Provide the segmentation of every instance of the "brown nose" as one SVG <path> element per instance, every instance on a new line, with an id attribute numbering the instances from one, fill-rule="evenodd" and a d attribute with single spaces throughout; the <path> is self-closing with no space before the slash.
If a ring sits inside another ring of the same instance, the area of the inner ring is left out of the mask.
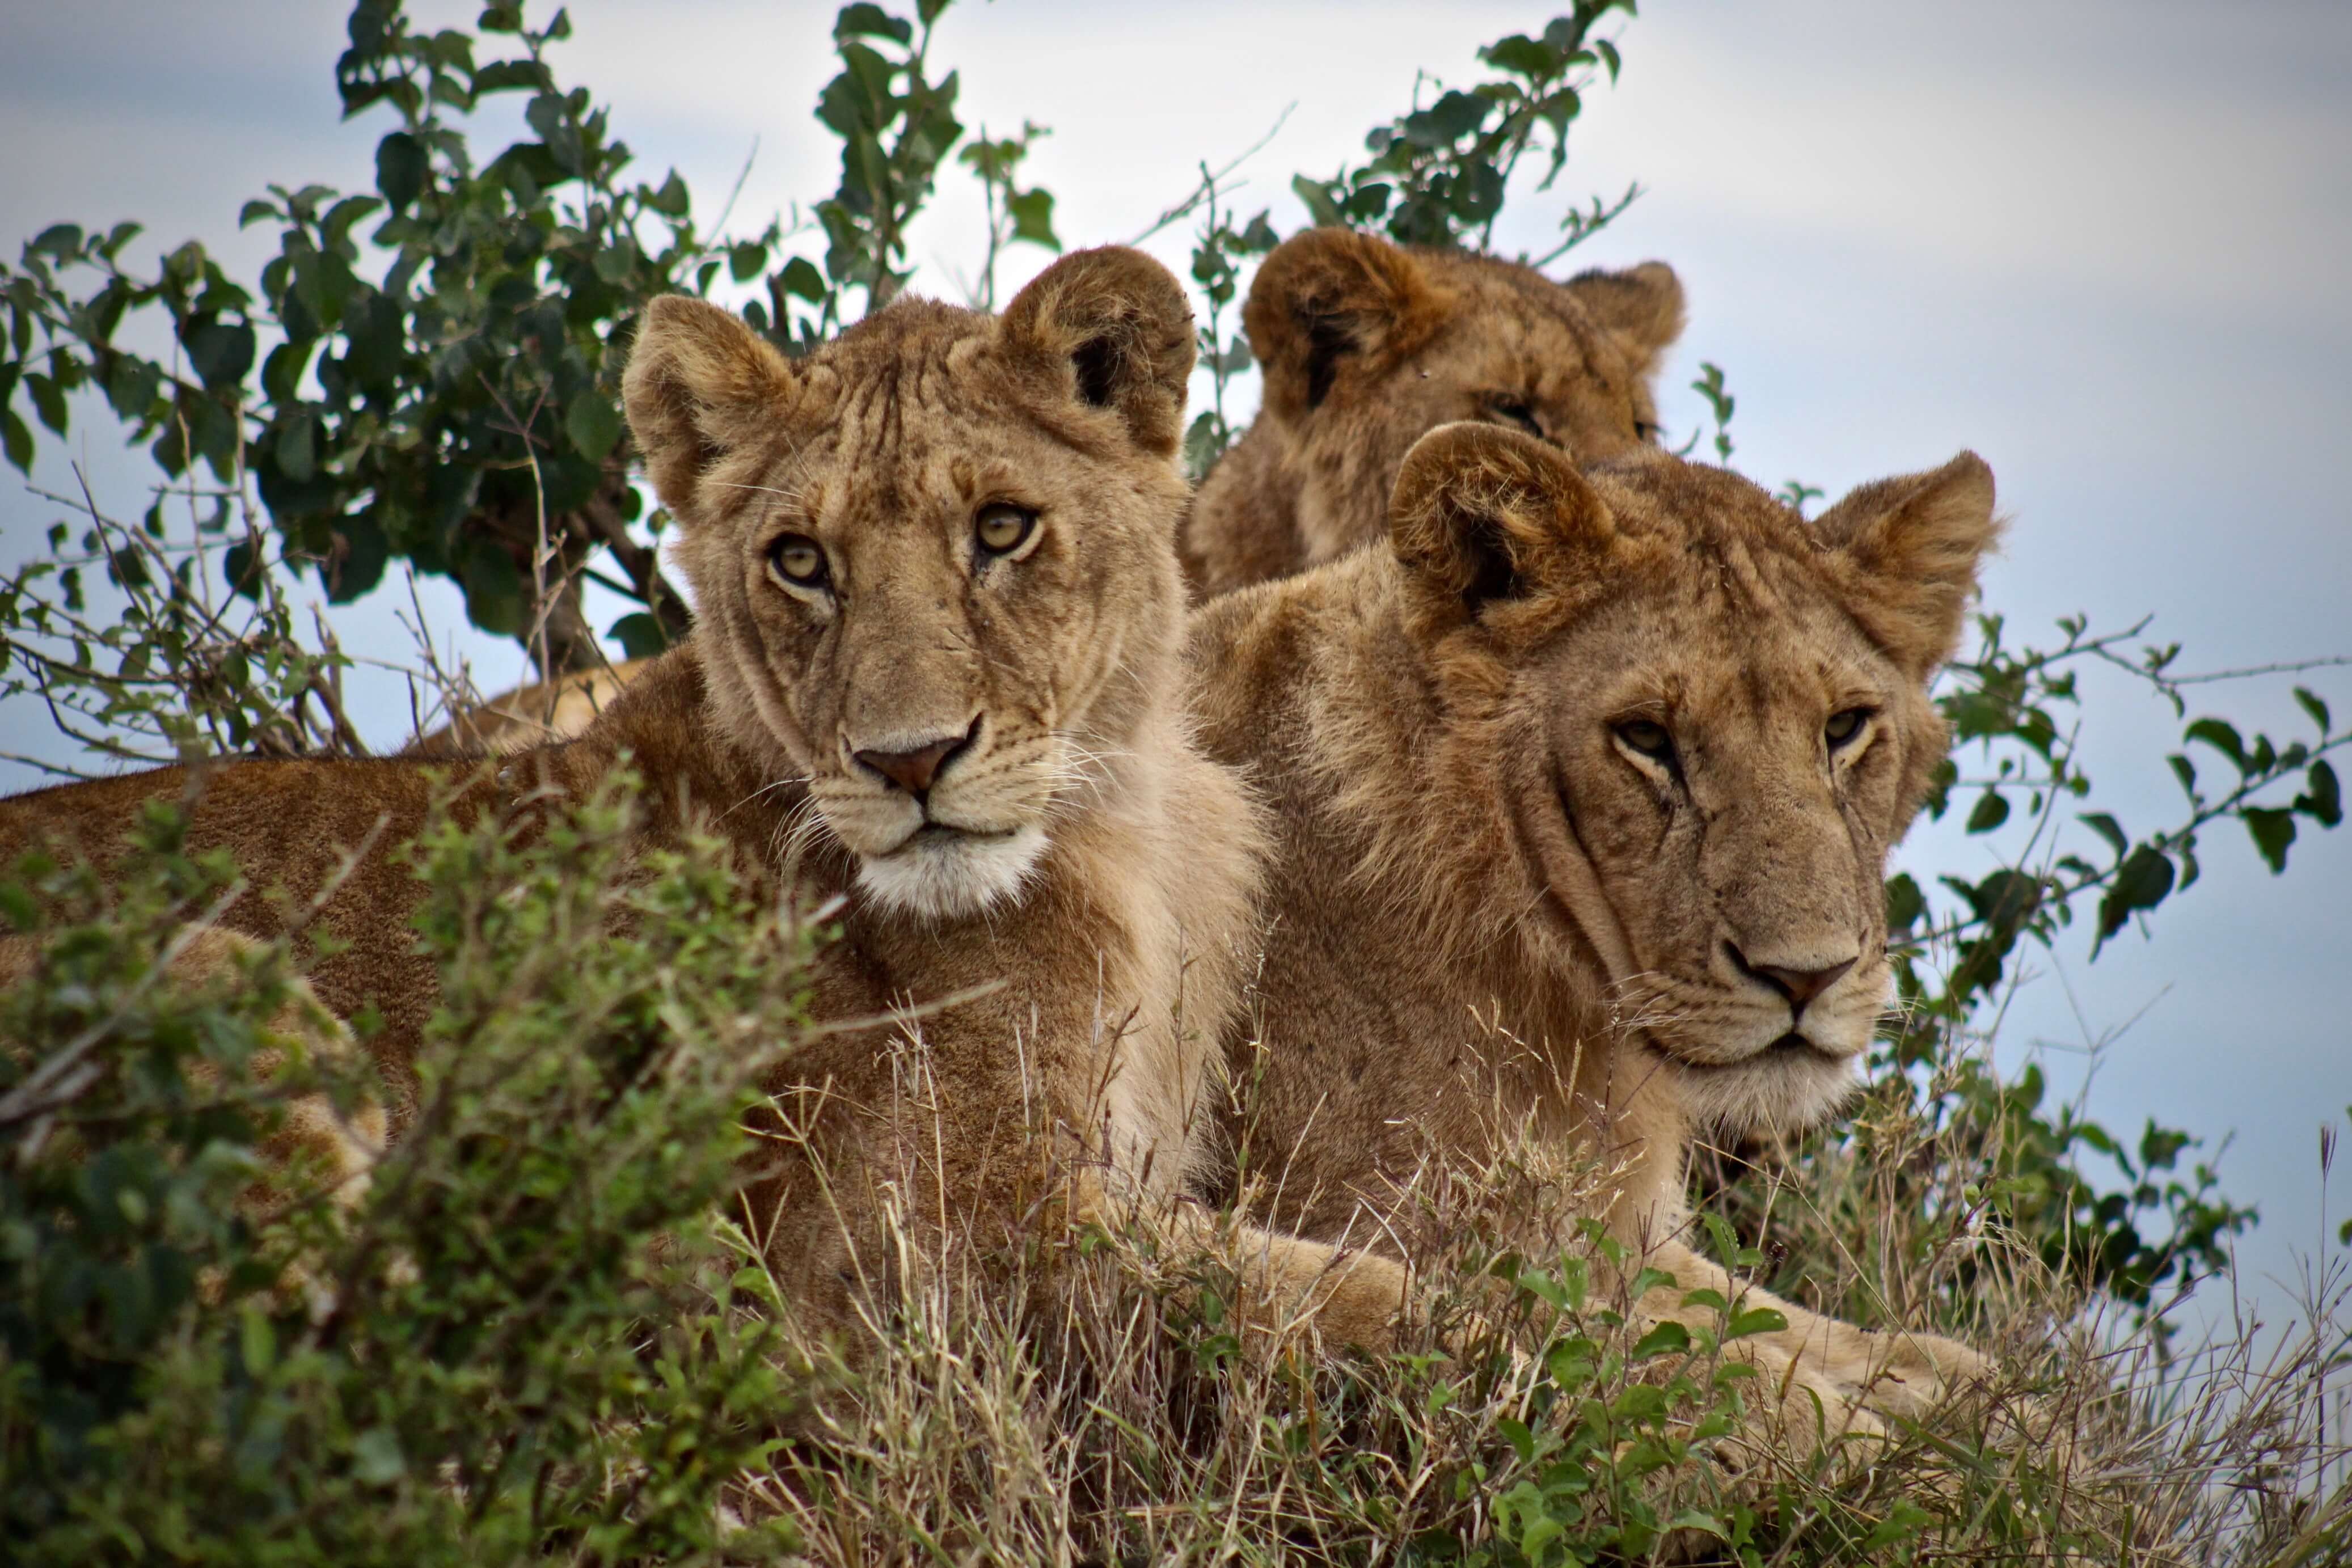
<path id="1" fill-rule="evenodd" d="M 907 751 L 855 750 L 854 760 L 870 768 L 918 799 L 924 797 L 946 765 L 974 740 L 981 722 L 977 716 L 962 735 L 948 737 Z"/>
<path id="2" fill-rule="evenodd" d="M 1751 963 L 1737 946 L 1727 943 L 1728 952 L 1737 968 L 1781 992 L 1798 1012 L 1852 969 L 1857 960 L 1853 957 L 1823 968 L 1805 969 Z"/>

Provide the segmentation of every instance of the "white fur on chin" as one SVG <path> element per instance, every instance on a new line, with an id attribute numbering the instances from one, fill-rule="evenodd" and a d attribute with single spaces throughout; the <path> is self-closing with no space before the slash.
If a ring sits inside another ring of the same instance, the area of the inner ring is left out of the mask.
<path id="1" fill-rule="evenodd" d="M 1018 898 L 1046 848 L 1047 834 L 1034 823 L 1003 837 L 920 835 L 887 856 L 861 857 L 857 879 L 865 891 L 887 908 L 929 920 L 977 915 Z"/>

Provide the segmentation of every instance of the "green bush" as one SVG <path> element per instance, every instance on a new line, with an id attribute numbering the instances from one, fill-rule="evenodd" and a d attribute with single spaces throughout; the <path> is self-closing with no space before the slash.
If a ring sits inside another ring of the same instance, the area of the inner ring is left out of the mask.
<path id="1" fill-rule="evenodd" d="M 233 866 L 184 852 L 176 811 L 151 812 L 128 878 L 109 894 L 86 869 L 27 862 L 5 894 L 10 921 L 45 945 L 38 972 L 9 995 L 0 1088 L 0 1526 L 16 1562 L 399 1563 L 707 1561 L 721 1541 L 723 1491 L 767 1452 L 798 1388 L 775 1358 L 772 1313 L 741 1311 L 765 1277 L 735 1272 L 714 1225 L 747 1147 L 738 1124 L 756 1074 L 790 1047 L 804 941 L 751 902 L 709 845 L 622 871 L 628 797 L 616 792 L 520 847 L 501 824 L 434 826 L 415 852 L 428 894 L 419 929 L 443 976 L 443 1002 L 420 1060 L 417 1113 L 356 1206 L 315 1197 L 263 1218 L 240 1201 L 292 1094 L 327 1092 L 348 1107 L 375 1082 L 365 1059 L 321 1060 L 264 1077 L 248 1069 L 290 975 L 283 947 L 264 950 L 238 985 L 185 985 L 161 964 L 176 932 L 233 883 Z"/>

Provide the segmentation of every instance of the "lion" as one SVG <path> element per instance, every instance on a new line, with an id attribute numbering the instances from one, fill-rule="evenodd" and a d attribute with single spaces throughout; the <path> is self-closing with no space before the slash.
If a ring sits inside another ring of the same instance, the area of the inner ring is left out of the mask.
<path id="1" fill-rule="evenodd" d="M 1684 292 L 1671 267 L 1653 260 L 1622 271 L 1591 270 L 1557 283 L 1528 266 L 1465 252 L 1401 247 L 1372 235 L 1335 228 L 1304 232 L 1277 246 L 1255 276 L 1244 324 L 1265 376 L 1261 414 L 1199 487 L 1181 535 L 1187 578 L 1201 597 L 1295 572 L 1385 537 L 1390 493 L 1406 450 L 1429 428 L 1473 417 L 1529 431 L 1591 460 L 1653 442 L 1660 431 L 1649 382 L 1684 324 Z M 577 734 L 650 662 L 642 659 L 522 686 L 457 714 L 415 746 L 423 754 L 510 749 Z"/>
<path id="2" fill-rule="evenodd" d="M 1200 752 L 1179 705 L 1184 593 L 1172 541 L 1188 494 L 1176 463 L 1193 340 L 1190 308 L 1174 277 L 1142 253 L 1114 247 L 1072 254 L 1024 287 L 999 318 L 908 298 L 793 362 L 719 307 L 673 296 L 649 305 L 625 373 L 625 413 L 698 611 L 689 642 L 660 657 L 574 739 L 481 764 L 449 807 L 461 821 L 584 799 L 624 765 L 645 779 L 638 831 L 647 847 L 714 833 L 779 902 L 838 914 L 809 980 L 818 1029 L 767 1081 L 761 1162 L 740 1196 L 751 1229 L 814 1331 L 854 1338 L 865 1292 L 889 1275 L 892 1225 L 1013 1260 L 1045 1218 L 1109 1224 L 1156 1213 L 1176 1237 L 1238 1257 L 1264 1321 L 1347 1343 L 1381 1344 L 1404 1301 L 1405 1271 L 1391 1260 L 1272 1236 L 1233 1235 L 1185 1193 L 1217 1159 L 1210 1079 L 1248 957 L 1263 832 L 1236 779 Z M 250 761 L 146 772 L 0 801 L 0 852 L 42 839 L 106 852 L 148 801 L 190 799 L 192 846 L 229 848 L 250 882 L 308 899 L 344 871 L 315 916 L 343 946 L 310 970 L 316 996 L 342 1018 L 371 1004 L 398 1137 L 404 1075 L 436 997 L 408 925 L 422 888 L 394 851 L 422 828 L 447 769 L 406 758 Z M 257 941 L 279 935 L 277 904 L 246 896 L 220 924 Z"/>
<path id="3" fill-rule="evenodd" d="M 1361 1239 L 1409 1258 L 1444 1240 L 1417 1231 L 1415 1186 L 1432 1160 L 1478 1169 L 1515 1128 L 1617 1173 L 1593 1207 L 1613 1234 L 1676 1280 L 1640 1303 L 1648 1315 L 1700 1322 L 1683 1292 L 1737 1293 L 1723 1270 L 1684 1247 L 1685 1159 L 1694 1131 L 1766 1132 L 1805 1127 L 1845 1100 L 1890 987 L 1882 874 L 1948 744 L 1927 683 L 1954 648 L 1980 556 L 1996 538 L 1990 471 L 1965 452 L 1939 469 L 1863 486 L 1811 523 L 1733 473 L 1636 450 L 1583 469 L 1553 446 L 1516 430 L 1457 422 L 1422 437 L 1401 465 L 1387 547 L 1210 601 L 1191 622 L 1192 701 L 1209 755 L 1245 771 L 1275 818 L 1264 956 L 1252 1014 L 1228 1027 L 1229 1071 L 1250 1089 L 1246 1140 L 1272 1191 L 1251 1218 L 1298 1236 Z M 1746 1290 L 1790 1325 L 1737 1350 L 1761 1364 L 1781 1431 L 1801 1440 L 1824 1415 L 1829 1433 L 1876 1434 L 1990 1371 L 1974 1350 L 1926 1333 L 1875 1334 Z M 1562 1239 L 1560 1215 L 1534 1215 L 1506 1244 L 1541 1256 Z"/>
<path id="4" fill-rule="evenodd" d="M 1484 420 L 1551 441 L 1590 462 L 1653 442 L 1660 429 L 1649 382 L 1684 324 L 1684 291 L 1670 267 L 1654 260 L 1623 271 L 1586 271 L 1561 284 L 1525 265 L 1468 252 L 1404 247 L 1342 227 L 1307 231 L 1277 246 L 1256 273 L 1244 309 L 1244 327 L 1265 379 L 1262 409 L 1248 431 L 1203 480 L 1186 524 L 1183 549 L 1188 575 L 1202 597 L 1294 573 L 1385 538 L 1390 497 L 1404 454 L 1425 431 L 1454 420 Z"/>

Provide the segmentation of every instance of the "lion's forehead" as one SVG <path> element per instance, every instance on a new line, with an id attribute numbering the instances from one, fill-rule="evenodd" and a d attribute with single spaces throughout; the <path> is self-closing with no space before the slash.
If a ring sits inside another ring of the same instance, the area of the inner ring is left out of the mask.
<path id="1" fill-rule="evenodd" d="M 1785 715 L 1802 714 L 1808 726 L 1820 718 L 1821 703 L 1859 699 L 1891 686 L 1898 674 L 1846 612 L 1816 563 L 1771 551 L 1742 552 L 1708 548 L 1722 543 L 1685 535 L 1655 538 L 1595 610 L 1570 628 L 1552 662 L 1580 673 L 1577 678 L 1611 704 L 1661 701 L 1679 714 L 1699 718 L 1717 714 L 1725 724 L 1776 727 Z M 1614 670 L 1614 679 L 1593 684 L 1591 670 Z"/>

